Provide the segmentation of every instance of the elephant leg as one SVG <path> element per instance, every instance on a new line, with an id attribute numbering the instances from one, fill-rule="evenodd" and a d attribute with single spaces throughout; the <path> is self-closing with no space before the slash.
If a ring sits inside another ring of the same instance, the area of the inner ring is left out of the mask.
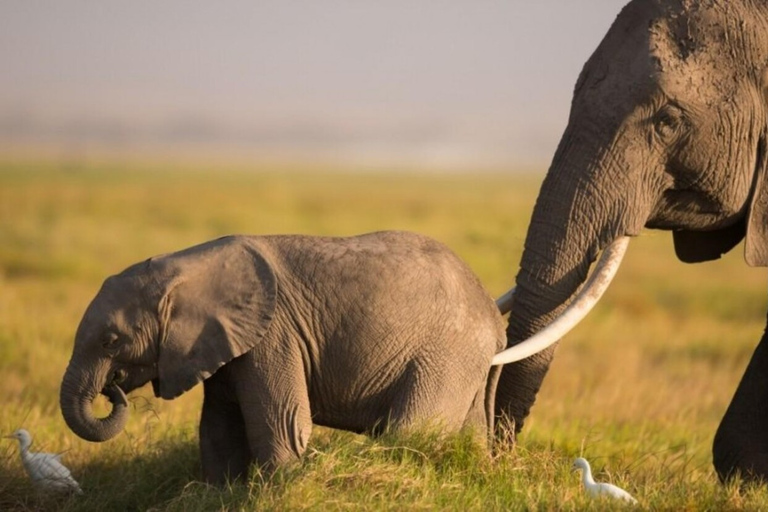
<path id="1" fill-rule="evenodd" d="M 299 354 L 272 353 L 268 350 L 255 350 L 232 362 L 236 373 L 235 382 L 251 456 L 268 473 L 277 467 L 298 460 L 306 449 L 312 428 L 312 423 L 306 379 L 303 365 Z"/>
<path id="2" fill-rule="evenodd" d="M 546 375 L 553 356 L 556 344 L 539 353 L 521 361 L 503 366 L 500 372 L 495 400 L 495 425 L 496 435 L 499 439 L 512 444 L 516 441 L 516 436 L 521 430 L 539 391 Z"/>
<path id="3" fill-rule="evenodd" d="M 246 477 L 251 460 L 244 422 L 239 405 L 235 402 L 226 382 L 222 380 L 223 371 L 216 374 L 204 382 L 204 398 L 199 435 L 203 477 L 207 482 L 218 485 L 222 485 L 229 481 Z"/>
<path id="4" fill-rule="evenodd" d="M 725 481 L 738 474 L 748 480 L 768 482 L 768 332 L 767 330 L 751 359 L 716 433 L 713 446 L 713 461 L 720 480 Z"/>

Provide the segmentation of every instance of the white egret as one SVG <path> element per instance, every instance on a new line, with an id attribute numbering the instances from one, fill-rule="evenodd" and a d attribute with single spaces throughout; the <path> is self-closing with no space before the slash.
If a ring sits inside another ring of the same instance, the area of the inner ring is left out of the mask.
<path id="1" fill-rule="evenodd" d="M 32 480 L 34 485 L 41 491 L 64 492 L 73 492 L 77 494 L 82 494 L 82 490 L 77 482 L 71 475 L 70 471 L 60 461 L 60 454 L 42 453 L 34 453 L 29 451 L 32 441 L 31 435 L 24 429 L 18 429 L 12 435 L 3 437 L 18 440 L 20 445 L 22 464 Z"/>
<path id="2" fill-rule="evenodd" d="M 573 470 L 582 470 L 582 481 L 588 494 L 594 497 L 607 496 L 617 499 L 624 500 L 633 504 L 637 504 L 637 501 L 626 491 L 610 483 L 596 483 L 593 478 L 590 465 L 586 459 L 580 457 L 575 460 L 573 464 Z"/>

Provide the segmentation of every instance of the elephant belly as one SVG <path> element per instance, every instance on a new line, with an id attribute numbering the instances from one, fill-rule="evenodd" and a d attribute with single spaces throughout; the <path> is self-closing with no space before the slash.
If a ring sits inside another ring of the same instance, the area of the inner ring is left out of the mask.
<path id="1" fill-rule="evenodd" d="M 402 382 L 405 368 L 378 371 L 374 376 L 364 376 L 351 370 L 343 371 L 334 371 L 335 378 L 321 379 L 321 385 L 313 386 L 310 392 L 310 405 L 313 416 L 313 423 L 324 426 L 360 433 L 369 433 L 388 421 L 393 408 L 399 400 L 398 394 L 402 394 L 403 390 Z M 396 371 L 396 376 L 383 381 L 382 376 L 391 375 L 392 371 Z"/>
<path id="2" fill-rule="evenodd" d="M 411 425 L 433 420 L 445 425 L 450 430 L 457 430 L 463 423 L 476 395 L 484 389 L 488 373 L 491 354 L 483 354 L 477 352 L 461 359 L 457 358 L 453 364 L 435 364 L 435 358 L 419 354 L 402 361 L 389 360 L 386 364 L 372 365 L 375 371 L 362 372 L 351 369 L 334 371 L 334 377 L 318 379 L 320 383 L 309 391 L 314 424 L 361 433 L 377 433 L 390 426 Z"/>

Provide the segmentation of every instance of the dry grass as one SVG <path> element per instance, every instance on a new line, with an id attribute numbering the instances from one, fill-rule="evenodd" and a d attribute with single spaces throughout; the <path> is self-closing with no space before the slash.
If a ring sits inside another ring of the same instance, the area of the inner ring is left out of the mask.
<path id="1" fill-rule="evenodd" d="M 768 509 L 768 493 L 763 487 L 739 492 L 737 486 L 720 487 L 711 467 L 710 445 L 718 423 L 764 327 L 766 304 L 764 272 L 746 267 L 739 248 L 717 263 L 689 266 L 676 262 L 669 234 L 647 232 L 633 243 L 616 281 L 594 313 L 563 342 L 516 450 L 501 448 L 492 461 L 467 438 L 439 439 L 426 433 L 377 440 L 319 429 L 303 462 L 264 481 L 256 474 L 250 485 L 238 485 L 222 491 L 197 482 L 196 424 L 201 402 L 200 388 L 173 402 L 158 401 L 145 389 L 131 398 L 133 411 L 126 433 L 103 445 L 78 440 L 65 426 L 58 409 L 58 387 L 71 350 L 74 331 L 85 308 L 104 278 L 138 260 L 230 233 L 305 233 L 343 235 L 385 229 L 420 231 L 448 244 L 473 267 L 491 292 L 499 295 L 512 283 L 540 178 L 513 175 L 418 175 L 346 174 L 331 170 L 164 169 L 136 164 L 68 165 L 6 162 L 0 166 L 0 369 L 2 373 L 0 431 L 4 435 L 23 425 L 35 435 L 35 450 L 68 452 L 63 456 L 87 493 L 82 497 L 49 502 L 36 497 L 23 475 L 15 444 L 0 442 L 0 510 L 28 508 L 170 510 L 257 509 L 484 509 L 603 509 L 607 504 L 588 501 L 569 467 L 573 457 L 584 454 L 600 477 L 627 487 L 646 508 L 683 510 Z"/>

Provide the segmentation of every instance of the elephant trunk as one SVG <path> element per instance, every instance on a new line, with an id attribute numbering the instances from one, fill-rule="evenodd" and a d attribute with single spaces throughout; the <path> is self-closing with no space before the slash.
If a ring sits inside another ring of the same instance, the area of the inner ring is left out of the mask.
<path id="1" fill-rule="evenodd" d="M 502 365 L 522 360 L 543 350 L 559 340 L 588 315 L 591 310 L 597 303 L 612 281 L 621 263 L 629 242 L 629 237 L 621 237 L 604 250 L 590 277 L 560 316 L 530 338 L 501 352 L 496 354 L 492 360 L 492 365 Z M 513 288 L 496 302 L 502 315 L 509 313 L 515 289 Z"/>
<path id="2" fill-rule="evenodd" d="M 623 173 L 617 171 L 617 161 L 587 141 L 597 139 L 569 125 L 539 194 L 527 234 L 507 329 L 508 346 L 513 346 L 535 334 L 561 314 L 584 282 L 599 252 L 620 236 L 637 234 L 644 222 L 633 222 L 625 216 L 627 199 L 619 196 L 620 190 L 627 190 L 621 182 Z M 497 417 L 514 421 L 514 433 L 519 431 L 534 402 L 554 353 L 556 344 L 534 355 L 503 367 L 495 402 Z"/>
<path id="3" fill-rule="evenodd" d="M 60 393 L 60 404 L 63 416 L 70 429 L 81 438 L 94 442 L 104 442 L 114 437 L 123 429 L 128 416 L 127 405 L 127 400 L 124 392 L 117 384 L 111 383 L 105 386 L 106 377 L 101 377 L 102 383 L 88 382 L 91 374 L 77 370 L 75 365 L 70 363 L 63 380 Z M 93 401 L 99 392 L 104 393 L 112 404 L 112 409 L 108 416 L 101 418 L 94 417 L 92 407 Z"/>
<path id="4" fill-rule="evenodd" d="M 547 255 L 547 266 L 562 269 L 565 265 L 559 261 L 564 256 L 553 254 L 556 248 L 544 248 L 540 239 L 533 244 L 527 241 L 516 282 L 516 288 L 507 329 L 507 346 L 513 346 L 537 333 L 561 314 L 586 277 L 590 260 L 577 261 L 565 274 L 554 279 L 543 271 L 541 257 Z M 514 431 L 519 432 L 533 404 L 553 357 L 556 343 L 538 353 L 527 358 L 504 366 L 497 386 L 496 415 L 514 421 Z M 533 228 L 533 221 L 527 239 L 537 238 L 531 235 Z"/>

